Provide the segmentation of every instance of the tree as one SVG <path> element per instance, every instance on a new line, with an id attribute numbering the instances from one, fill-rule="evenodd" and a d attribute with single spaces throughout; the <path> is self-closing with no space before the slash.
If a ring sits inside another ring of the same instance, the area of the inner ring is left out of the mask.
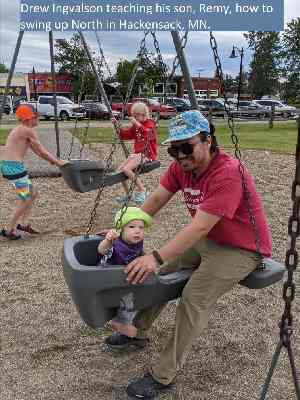
<path id="1" fill-rule="evenodd" d="M 270 95 L 278 93 L 280 72 L 280 61 L 282 56 L 280 44 L 280 37 L 278 32 L 250 32 L 244 35 L 248 42 L 249 48 L 254 51 L 252 60 L 250 66 L 249 88 L 253 96 L 260 98 L 264 95 Z"/>
<path id="2" fill-rule="evenodd" d="M 141 59 L 140 66 L 133 86 L 131 95 L 130 97 L 134 96 L 139 95 L 139 88 L 144 88 L 143 92 L 148 95 L 153 94 L 153 89 L 155 84 L 159 82 L 165 82 L 168 68 L 167 65 L 162 62 L 159 62 L 157 58 L 147 55 Z M 134 69 L 138 62 L 137 58 L 131 61 L 125 59 L 121 59 L 117 65 L 116 76 L 117 81 L 121 84 L 120 90 L 125 100 L 127 94 L 129 85 L 132 75 Z"/>
<path id="3" fill-rule="evenodd" d="M 226 93 L 233 93 L 237 92 L 237 83 L 235 79 L 230 75 L 229 74 L 225 74 L 223 82 L 224 82 L 224 89 Z"/>
<path id="4" fill-rule="evenodd" d="M 82 45 L 80 36 L 76 33 L 69 41 L 62 39 L 57 40 L 55 45 L 56 53 L 54 60 L 59 66 L 58 73 L 68 73 L 72 76 L 73 90 L 73 94 L 77 99 L 79 95 L 88 94 L 95 95 L 95 78 L 89 68 L 89 61 Z M 96 64 L 98 61 L 95 57 Z"/>
<path id="5" fill-rule="evenodd" d="M 288 23 L 286 28 L 283 34 L 282 41 L 283 66 L 282 69 L 283 75 L 285 79 L 284 88 L 284 94 L 285 100 L 293 101 L 300 100 L 300 18 L 299 18 Z"/>
<path id="6" fill-rule="evenodd" d="M 4 65 L 6 64 L 0 63 L 0 73 L 5 73 L 9 72 L 9 69 Z"/>

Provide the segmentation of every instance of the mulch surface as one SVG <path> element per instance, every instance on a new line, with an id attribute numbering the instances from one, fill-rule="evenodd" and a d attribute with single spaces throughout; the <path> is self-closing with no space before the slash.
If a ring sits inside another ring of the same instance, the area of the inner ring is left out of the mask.
<path id="1" fill-rule="evenodd" d="M 169 304 L 154 325 L 151 334 L 151 345 L 147 350 L 120 354 L 109 352 L 103 343 L 103 339 L 110 331 L 108 327 L 94 331 L 87 327 L 81 320 L 70 297 L 62 272 L 61 257 L 63 242 L 67 230 L 72 233 L 84 232 L 92 209 L 96 193 L 81 194 L 72 192 L 61 178 L 40 178 L 33 181 L 41 193 L 32 215 L 33 226 L 44 233 L 39 236 L 27 236 L 21 241 L 11 242 L 0 237 L 1 326 L 0 381 L 0 400 L 64 399 L 73 400 L 95 400 L 126 399 L 125 388 L 129 381 L 145 372 L 150 362 L 154 361 L 173 330 L 176 304 Z M 179 372 L 175 389 L 163 395 L 159 399 L 204 400 L 241 400 L 258 399 L 276 346 L 279 340 L 278 325 L 283 309 L 282 284 L 277 284 L 262 290 L 250 290 L 239 286 L 221 298 L 211 316 L 208 328 L 194 344 L 183 369 Z M 283 262 L 287 241 L 287 221 L 291 210 L 290 188 L 294 173 L 294 156 L 249 151 L 244 154 L 246 163 L 254 175 L 268 215 L 273 235 L 274 259 Z M 159 246 L 174 235 L 189 219 L 179 194 L 160 213 L 146 241 L 146 248 L 151 249 Z M 268 398 L 274 400 L 291 400 L 296 398 L 287 355 L 283 350 L 273 377 Z M 119 185 L 105 190 L 95 221 L 95 231 L 111 226 L 113 217 L 118 207 L 113 198 L 122 191 Z M 0 179 L 0 222 L 3 226 L 14 206 L 15 194 L 6 180 Z M 299 319 L 300 303 L 299 296 L 295 299 L 293 308 L 295 333 L 292 339 L 295 360 L 300 371 L 300 328 Z M 158 183 L 160 175 L 169 162 L 165 149 L 160 147 L 162 167 L 143 178 L 151 191 Z M 101 145 L 99 151 L 108 154 L 107 146 Z M 299 287 L 299 271 L 296 271 L 297 283 Z"/>

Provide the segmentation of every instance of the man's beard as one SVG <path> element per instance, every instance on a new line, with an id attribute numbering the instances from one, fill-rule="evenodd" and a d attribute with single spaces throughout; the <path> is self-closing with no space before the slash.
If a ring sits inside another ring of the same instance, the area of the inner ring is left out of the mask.
<path id="1" fill-rule="evenodd" d="M 194 163 L 195 159 L 194 156 L 191 155 L 191 156 L 182 157 L 177 159 L 177 161 L 181 167 L 184 171 L 187 170 L 185 171 L 191 172 L 195 170 L 196 168 L 195 164 Z"/>

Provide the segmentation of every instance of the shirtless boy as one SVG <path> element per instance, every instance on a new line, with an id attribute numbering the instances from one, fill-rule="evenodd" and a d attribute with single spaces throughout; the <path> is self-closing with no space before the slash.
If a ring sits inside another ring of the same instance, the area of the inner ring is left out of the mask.
<path id="1" fill-rule="evenodd" d="M 7 228 L 2 230 L 1 234 L 9 239 L 13 240 L 20 239 L 21 235 L 17 231 L 24 231 L 31 234 L 39 233 L 25 222 L 29 216 L 32 206 L 38 194 L 29 178 L 28 173 L 23 163 L 24 158 L 28 150 L 30 149 L 41 158 L 45 159 L 50 163 L 59 167 L 65 164 L 67 161 L 60 160 L 55 157 L 45 149 L 38 139 L 36 132 L 34 128 L 38 126 L 38 114 L 34 112 L 30 106 L 26 105 L 20 105 L 16 111 L 16 117 L 21 123 L 9 133 L 5 146 L 2 161 L 0 159 L 0 173 L 13 184 L 18 197 L 17 204 Z"/>

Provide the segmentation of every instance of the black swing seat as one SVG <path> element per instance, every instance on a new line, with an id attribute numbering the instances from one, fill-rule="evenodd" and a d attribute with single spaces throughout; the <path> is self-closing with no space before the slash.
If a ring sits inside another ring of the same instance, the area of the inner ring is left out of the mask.
<path id="1" fill-rule="evenodd" d="M 269 286 L 279 281 L 283 278 L 285 271 L 286 273 L 286 268 L 281 264 L 269 258 L 263 258 L 264 270 L 256 270 L 251 273 L 243 280 L 238 283 L 250 289 L 261 289 Z"/>
<path id="2" fill-rule="evenodd" d="M 97 247 L 101 239 L 99 236 L 92 236 L 87 239 L 81 236 L 65 239 L 64 243 L 63 260 L 64 275 L 73 300 L 81 317 L 86 324 L 93 328 L 102 327 L 108 321 L 114 317 L 119 306 L 121 298 L 128 293 L 133 293 L 134 306 L 136 310 L 144 309 L 155 304 L 161 304 L 180 297 L 182 291 L 185 285 L 192 274 L 192 270 L 177 272 L 166 275 L 150 275 L 143 284 L 133 285 L 128 283 L 124 271 L 124 266 L 115 266 L 111 265 L 97 266 L 98 258 Z"/>
<path id="3" fill-rule="evenodd" d="M 84 193 L 98 189 L 100 185 L 104 182 L 105 186 L 111 186 L 115 184 L 120 183 L 128 179 L 124 173 L 111 170 L 110 169 L 104 177 L 105 164 L 101 161 L 81 160 L 71 160 L 60 168 L 63 178 L 70 188 L 76 192 Z M 140 172 L 141 174 L 150 172 L 155 169 L 160 167 L 160 161 L 153 161 L 145 162 L 142 167 Z"/>
<path id="4" fill-rule="evenodd" d="M 133 293 L 134 305 L 135 309 L 140 310 L 156 304 L 161 304 L 180 297 L 183 289 L 193 272 L 192 268 L 165 275 L 150 275 L 143 284 L 133 285 L 128 283 L 124 271 L 124 266 L 115 266 L 109 265 L 97 266 L 98 261 L 97 246 L 103 237 L 97 236 L 84 237 L 79 236 L 65 239 L 62 259 L 65 279 L 70 291 L 73 300 L 81 317 L 87 325 L 93 328 L 101 327 L 114 317 L 122 297 L 129 293 Z M 286 267 L 270 259 L 265 259 L 265 271 L 255 271 L 248 275 L 240 284 L 251 289 L 260 289 L 271 285 L 282 279 Z"/>

